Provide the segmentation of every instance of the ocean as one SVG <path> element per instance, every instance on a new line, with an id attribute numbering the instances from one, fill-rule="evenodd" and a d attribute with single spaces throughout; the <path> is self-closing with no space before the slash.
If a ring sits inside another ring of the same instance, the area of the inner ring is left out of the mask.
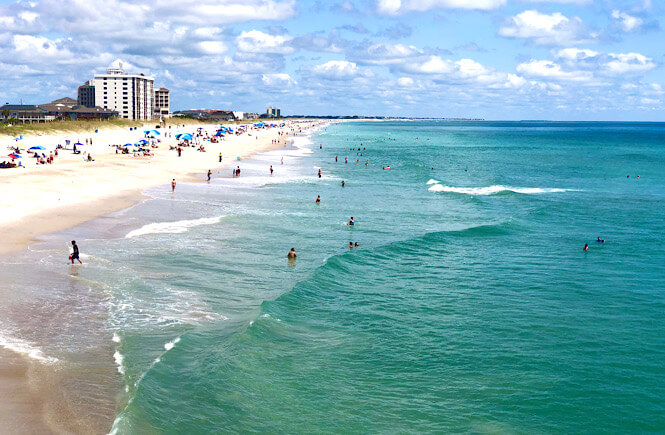
<path id="1" fill-rule="evenodd" d="M 50 413 L 62 418 L 69 429 L 119 433 L 588 433 L 665 432 L 665 244 L 662 239 L 665 216 L 665 123 L 612 123 L 386 121 L 337 123 L 296 139 L 288 147 L 239 161 L 242 176 L 232 179 L 230 169 L 215 174 L 211 183 L 180 183 L 173 194 L 168 186 L 147 190 L 145 200 L 131 208 L 45 238 L 24 253 L 3 259 L 4 303 L 0 311 L 0 346 L 31 358 L 53 395 Z M 77 239 L 85 265 L 67 265 L 69 240 Z M 299 254 L 295 263 L 285 257 L 291 247 Z"/>

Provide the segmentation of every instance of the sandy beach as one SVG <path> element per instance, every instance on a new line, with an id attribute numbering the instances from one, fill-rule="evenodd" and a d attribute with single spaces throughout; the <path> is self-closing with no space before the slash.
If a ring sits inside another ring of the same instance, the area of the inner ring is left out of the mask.
<path id="1" fill-rule="evenodd" d="M 179 144 L 174 136 L 179 133 L 194 133 L 198 127 L 212 136 L 219 124 L 162 129 L 171 134 L 170 138 L 162 138 L 156 149 L 151 149 L 153 156 L 147 157 L 130 154 L 116 154 L 115 144 L 134 143 L 144 138 L 143 128 L 133 131 L 118 128 L 78 135 L 68 134 L 41 136 L 27 136 L 18 144 L 11 138 L 0 139 L 1 154 L 10 152 L 7 147 L 19 145 L 19 147 L 44 146 L 46 156 L 58 144 L 64 144 L 68 137 L 72 143 L 91 138 L 94 145 L 81 147 L 82 154 L 75 154 L 70 150 L 59 150 L 59 155 L 52 164 L 39 165 L 24 153 L 21 161 L 24 167 L 0 170 L 2 193 L 0 230 L 5 234 L 5 241 L 0 248 L 0 256 L 22 249 L 38 236 L 69 228 L 86 221 L 127 207 L 139 200 L 143 190 L 163 184 L 168 187 L 173 177 L 178 182 L 205 180 L 208 169 L 213 171 L 213 177 L 224 168 L 229 168 L 250 155 L 285 145 L 288 135 L 316 124 L 311 122 L 288 122 L 281 128 L 250 129 L 242 135 L 228 135 L 218 143 L 203 141 L 206 152 L 197 151 L 195 147 L 184 147 L 180 158 L 170 147 Z M 89 162 L 84 160 L 89 151 L 95 161 Z M 224 157 L 219 163 L 219 153 Z"/>
<path id="2" fill-rule="evenodd" d="M 4 242 L 0 247 L 0 256 L 10 255 L 24 249 L 41 236 L 74 227 L 82 223 L 128 207 L 140 201 L 144 190 L 161 185 L 169 191 L 172 178 L 179 182 L 205 182 L 209 169 L 213 176 L 230 176 L 227 172 L 238 164 L 242 169 L 242 160 L 254 154 L 284 147 L 289 136 L 319 124 L 311 122 L 286 122 L 283 127 L 249 129 L 242 135 L 229 134 L 216 144 L 202 137 L 213 136 L 219 124 L 184 126 L 161 129 L 164 133 L 150 157 L 117 153 L 115 145 L 134 143 L 144 138 L 144 128 L 129 132 L 127 128 L 113 128 L 77 135 L 64 133 L 46 136 L 26 136 L 18 143 L 8 137 L 0 138 L 0 154 L 8 154 L 12 145 L 25 149 L 34 146 L 44 146 L 46 156 L 68 138 L 72 143 L 92 138 L 93 146 L 82 147 L 82 154 L 75 154 L 70 150 L 58 150 L 58 156 L 52 164 L 38 164 L 23 151 L 22 167 L 0 170 L 3 201 L 0 205 L 0 228 L 4 235 Z M 105 418 L 80 416 L 70 397 L 65 398 L 59 386 L 59 379 L 69 374 L 56 372 L 33 355 L 29 343 L 0 336 L 0 391 L 3 397 L 0 415 L 0 425 L 12 433 L 103 433 L 108 427 L 91 425 L 90 421 L 102 424 L 115 413 L 114 383 L 109 383 L 109 391 L 98 392 L 100 402 L 95 406 Z M 174 136 L 178 133 L 196 133 L 200 127 L 201 139 L 194 139 L 196 146 L 183 147 L 180 158 L 175 148 L 179 142 Z M 103 373 L 116 371 L 111 361 L 106 361 L 97 369 Z M 3 291 L 3 297 L 20 297 Z M 201 144 L 205 147 L 205 152 L 197 150 Z M 93 161 L 85 159 L 89 152 Z M 220 152 L 224 158 L 219 161 Z"/>

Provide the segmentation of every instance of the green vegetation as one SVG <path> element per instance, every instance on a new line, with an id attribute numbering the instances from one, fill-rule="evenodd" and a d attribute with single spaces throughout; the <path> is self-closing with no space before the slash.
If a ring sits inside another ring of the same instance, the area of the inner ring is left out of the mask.
<path id="1" fill-rule="evenodd" d="M 91 133 L 98 129 L 105 129 L 119 127 L 124 127 L 154 128 L 159 125 L 159 120 L 147 120 L 137 121 L 118 118 L 112 118 L 105 120 L 58 120 L 41 123 L 26 123 L 14 122 L 0 123 L 0 136 L 10 136 L 15 137 L 19 135 L 46 135 L 62 133 Z M 205 124 L 210 122 L 196 120 L 192 119 L 174 118 L 170 118 L 165 121 L 165 126 L 182 124 L 191 125 L 198 125 Z"/>

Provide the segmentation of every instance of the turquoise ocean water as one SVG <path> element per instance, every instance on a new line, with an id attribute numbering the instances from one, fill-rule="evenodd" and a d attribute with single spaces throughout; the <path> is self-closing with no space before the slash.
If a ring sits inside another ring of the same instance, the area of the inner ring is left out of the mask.
<path id="1" fill-rule="evenodd" d="M 17 292 L 32 292 L 41 303 L 31 304 L 35 318 L 59 317 L 48 333 L 9 315 L 1 326 L 41 357 L 93 371 L 88 349 L 113 366 L 113 376 L 96 378 L 107 389 L 96 408 L 115 407 L 115 433 L 429 433 L 466 432 L 489 433 L 665 432 L 665 244 L 662 239 L 665 220 L 665 123 L 419 122 L 363 122 L 334 124 L 285 148 L 239 162 L 243 173 L 237 180 L 222 172 L 210 183 L 181 184 L 173 196 L 167 187 L 147 191 L 149 199 L 127 210 L 53 237 L 41 248 L 11 259 Z M 86 263 L 83 268 L 63 265 L 68 239 L 77 237 Z M 58 267 L 62 273 L 39 285 L 26 276 L 41 277 Z M 294 246 L 299 254 L 294 266 L 287 261 L 285 253 Z M 76 391 L 98 391 L 94 384 Z M 352 215 L 357 225 L 344 225 Z"/>

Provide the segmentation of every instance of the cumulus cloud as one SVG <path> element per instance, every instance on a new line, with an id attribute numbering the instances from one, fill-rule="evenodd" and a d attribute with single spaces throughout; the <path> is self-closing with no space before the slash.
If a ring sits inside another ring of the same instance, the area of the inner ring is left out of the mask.
<path id="1" fill-rule="evenodd" d="M 528 10 L 510 18 L 505 24 L 501 26 L 498 32 L 500 36 L 511 38 L 529 39 L 538 45 L 566 45 L 578 43 L 589 39 L 589 36 L 585 36 L 585 29 L 582 20 L 578 17 L 569 18 L 558 12 L 550 14 L 541 13 L 535 10 Z"/>
<path id="2" fill-rule="evenodd" d="M 293 38 L 287 35 L 272 35 L 256 30 L 249 31 L 243 31 L 236 39 L 238 50 L 251 53 L 265 53 L 286 54 L 291 53 L 295 50 L 289 44 Z"/>
<path id="3" fill-rule="evenodd" d="M 421 12 L 436 9 L 459 9 L 488 10 L 495 9 L 506 4 L 506 0 L 414 0 L 377 0 L 377 11 L 382 14 L 395 15 L 411 12 Z"/>
<path id="4" fill-rule="evenodd" d="M 611 74 L 626 74 L 646 72 L 656 67 L 653 59 L 638 53 L 617 54 L 611 53 L 609 55 L 610 60 L 604 64 L 604 67 L 607 72 Z"/>
<path id="5" fill-rule="evenodd" d="M 630 15 L 628 13 L 617 10 L 613 10 L 611 15 L 613 19 L 617 22 L 618 26 L 625 32 L 631 32 L 639 30 L 644 24 L 644 20 L 638 17 Z"/>
<path id="6" fill-rule="evenodd" d="M 322 64 L 311 67 L 309 70 L 313 75 L 319 78 L 336 81 L 343 80 L 350 80 L 361 77 L 366 77 L 371 76 L 371 73 L 358 67 L 357 63 L 346 61 L 341 61 L 333 60 Z"/>
<path id="7" fill-rule="evenodd" d="M 297 82 L 291 78 L 290 74 L 282 73 L 275 73 L 271 74 L 262 74 L 262 83 L 267 86 L 271 87 L 286 88 L 297 84 Z"/>
<path id="8" fill-rule="evenodd" d="M 380 43 L 371 45 L 352 54 L 353 60 L 360 64 L 383 65 L 391 65 L 404 63 L 408 59 L 422 54 L 422 51 L 411 45 L 397 44 Z"/>
<path id="9" fill-rule="evenodd" d="M 586 71 L 564 71 L 560 65 L 548 60 L 531 60 L 531 61 L 519 64 L 516 68 L 517 72 L 526 76 L 544 79 L 564 80 L 573 81 L 587 81 L 593 79 L 593 73 Z"/>

